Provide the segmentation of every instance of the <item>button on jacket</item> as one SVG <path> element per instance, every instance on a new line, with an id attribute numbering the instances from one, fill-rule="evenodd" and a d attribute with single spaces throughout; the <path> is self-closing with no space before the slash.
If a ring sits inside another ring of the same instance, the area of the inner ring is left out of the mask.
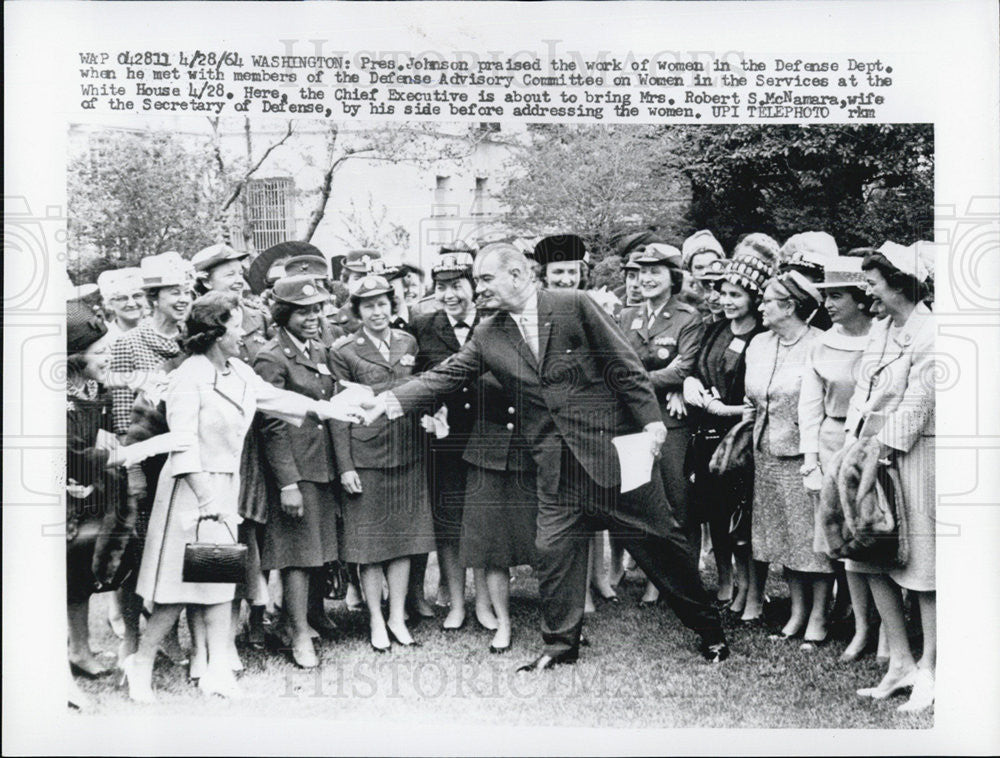
<path id="1" fill-rule="evenodd" d="M 636 352 L 648 374 L 661 406 L 663 421 L 669 429 L 686 426 L 686 418 L 676 418 L 669 415 L 663 405 L 667 392 L 681 392 L 684 379 L 693 373 L 705 327 L 701 316 L 695 308 L 680 301 L 675 295 L 655 315 L 651 325 L 647 303 L 623 309 L 619 317 L 619 324 L 625 332 L 627 340 Z"/>
<path id="2" fill-rule="evenodd" d="M 404 419 L 390 423 L 383 415 L 368 426 L 339 422 L 333 424 L 336 459 L 341 473 L 358 468 L 386 468 L 406 465 L 418 460 L 425 444 L 423 440 L 425 433 L 417 421 L 418 414 L 410 414 Z M 335 377 L 339 381 L 349 381 L 369 386 L 376 394 L 394 387 L 411 377 L 418 352 L 416 339 L 410 334 L 401 330 L 390 329 L 389 359 L 385 358 L 363 330 L 342 339 L 331 348 L 330 358 Z M 420 413 L 431 409 L 428 403 L 422 403 Z"/>
<path id="3" fill-rule="evenodd" d="M 338 475 L 333 457 L 332 424 L 324 421 L 309 422 L 297 427 L 272 418 L 264 418 L 262 428 L 265 454 L 280 487 L 301 481 L 320 482 L 336 481 Z M 293 341 L 287 331 L 279 328 L 276 337 L 264 345 L 254 360 L 254 370 L 266 381 L 279 388 L 293 391 L 318 400 L 329 400 L 335 393 L 335 384 L 327 350 L 321 343 L 311 340 L 306 343 L 307 353 L 303 353 Z"/>
<path id="4" fill-rule="evenodd" d="M 418 316 L 413 319 L 410 326 L 410 332 L 416 336 L 419 346 L 414 373 L 420 373 L 439 364 L 458 351 L 461 347 L 446 313 L 441 310 L 430 314 Z M 465 440 L 470 432 L 477 412 L 476 393 L 471 383 L 465 383 L 441 399 L 448 410 L 447 421 L 450 429 L 449 436 L 442 442 L 452 441 L 446 446 L 454 447 L 456 442 Z"/>

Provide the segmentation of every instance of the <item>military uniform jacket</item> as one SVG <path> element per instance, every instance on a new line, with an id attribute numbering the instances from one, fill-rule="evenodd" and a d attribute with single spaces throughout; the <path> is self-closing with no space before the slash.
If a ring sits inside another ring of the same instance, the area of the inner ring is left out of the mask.
<path id="1" fill-rule="evenodd" d="M 487 373 L 476 380 L 474 390 L 478 403 L 478 411 L 463 454 L 463 460 L 478 467 L 496 471 L 524 471 L 534 466 L 530 451 L 530 447 L 521 434 L 515 406 L 511 397 L 491 374 Z"/>
<path id="2" fill-rule="evenodd" d="M 504 311 L 484 319 L 460 351 L 437 367 L 392 391 L 405 412 L 434 401 L 489 370 L 512 399 L 516 429 L 529 443 L 537 469 L 539 491 L 554 493 L 558 488 L 562 444 L 566 445 L 594 482 L 604 488 L 618 487 L 621 476 L 612 437 L 641 430 L 646 424 L 662 420 L 650 381 L 635 353 L 610 318 L 585 293 L 577 291 L 558 292 L 542 290 L 537 293 L 539 360 L 533 353 L 510 314 Z"/>
<path id="3" fill-rule="evenodd" d="M 410 329 L 417 339 L 419 350 L 416 360 L 415 373 L 420 373 L 436 366 L 460 350 L 460 345 L 446 313 L 442 310 L 434 313 L 415 317 L 410 324 Z M 448 410 L 447 420 L 450 430 L 449 436 L 442 442 L 465 440 L 470 432 L 478 409 L 474 383 L 465 383 L 460 388 L 440 399 Z"/>
<path id="4" fill-rule="evenodd" d="M 673 296 L 661 309 L 650 326 L 647 304 L 628 307 L 622 310 L 618 320 L 629 343 L 638 355 L 649 376 L 662 410 L 662 419 L 668 428 L 686 426 L 686 418 L 677 419 L 668 414 L 663 404 L 667 393 L 682 391 L 684 379 L 693 373 L 704 332 L 704 325 L 701 314 L 696 309 Z"/>
<path id="5" fill-rule="evenodd" d="M 240 303 L 243 316 L 241 327 L 243 343 L 241 349 L 240 359 L 251 365 L 257 353 L 274 337 L 274 331 L 269 316 L 263 311 L 244 302 Z"/>
<path id="6" fill-rule="evenodd" d="M 411 464 L 419 458 L 423 449 L 425 433 L 418 422 L 419 413 L 415 413 L 390 424 L 384 415 L 367 426 L 341 422 L 333 422 L 335 450 L 339 471 L 344 472 L 364 468 L 389 468 Z M 390 354 L 387 360 L 363 331 L 341 338 L 331 350 L 331 364 L 337 381 L 349 381 L 369 386 L 376 394 L 393 388 L 406 381 L 413 372 L 417 354 L 417 341 L 411 334 L 397 329 L 390 329 Z M 420 413 L 430 410 L 430 399 L 413 405 Z"/>
<path id="7" fill-rule="evenodd" d="M 314 420 L 295 426 L 272 417 L 263 417 L 262 422 L 262 434 L 265 456 L 280 487 L 303 481 L 318 482 L 336 481 L 338 476 L 333 456 L 333 439 L 331 422 Z M 290 390 L 317 400 L 327 400 L 335 394 L 335 384 L 327 349 L 319 342 L 311 339 L 307 344 L 308 354 L 304 354 L 295 344 L 284 329 L 278 329 L 276 337 L 265 344 L 257 354 L 253 364 L 254 369 L 264 380 L 281 389 Z"/>

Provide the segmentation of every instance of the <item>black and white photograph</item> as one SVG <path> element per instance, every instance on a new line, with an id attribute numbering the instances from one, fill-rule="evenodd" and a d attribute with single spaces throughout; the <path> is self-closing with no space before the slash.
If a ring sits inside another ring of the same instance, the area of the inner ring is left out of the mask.
<path id="1" fill-rule="evenodd" d="M 460 24 L 452 54 L 358 47 L 346 54 L 280 37 L 285 56 L 226 37 L 211 51 L 122 40 L 72 51 L 68 103 L 43 133 L 58 135 L 51 174 L 61 182 L 58 204 L 5 187 L 4 269 L 22 274 L 5 292 L 5 535 L 4 585 L 44 578 L 29 607 L 5 601 L 6 656 L 46 659 L 29 690 L 4 686 L 5 712 L 45 691 L 57 751 L 75 752 L 70 729 L 123 728 L 106 752 L 169 752 L 465 754 L 663 752 L 656 735 L 717 733 L 722 752 L 913 751 L 923 735 L 940 752 L 965 702 L 996 702 L 996 690 L 962 690 L 995 656 L 993 627 L 964 621 L 966 612 L 997 619 L 996 558 L 978 553 L 997 534 L 994 429 L 997 195 L 950 196 L 963 172 L 954 122 L 892 100 L 913 51 L 855 49 L 842 37 L 843 56 L 789 46 L 782 55 L 745 50 L 648 56 L 640 46 L 593 54 L 546 36 L 541 56 L 469 57 L 462 45 L 491 44 Z M 612 3 L 486 4 L 552 22 L 556 5 L 605 18 Z M 664 13 L 773 3 L 621 3 L 627 13 Z M 357 26 L 391 16 L 393 3 L 358 3 Z M 985 723 L 966 749 L 984 752 L 996 730 Z M 690 735 L 667 752 L 708 750 Z M 437 18 L 461 3 L 419 3 Z M 637 729 L 651 740 L 641 745 L 614 741 Z M 756 729 L 760 742 L 726 743 Z"/>

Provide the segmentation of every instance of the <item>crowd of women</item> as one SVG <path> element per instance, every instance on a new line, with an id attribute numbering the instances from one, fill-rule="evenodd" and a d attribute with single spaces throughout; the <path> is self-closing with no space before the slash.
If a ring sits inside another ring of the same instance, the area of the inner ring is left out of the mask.
<path id="1" fill-rule="evenodd" d="M 122 640 L 117 659 L 133 700 L 152 701 L 152 667 L 158 652 L 182 660 L 176 625 L 183 610 L 190 633 L 189 674 L 205 692 L 236 698 L 242 662 L 236 640 L 246 615 L 246 643 L 261 647 L 268 640 L 306 669 L 319 665 L 315 640 L 338 637 L 324 601 L 343 584 L 348 608 L 367 611 L 373 653 L 420 644 L 410 628 L 436 612 L 424 593 L 428 553 L 437 552 L 444 631 L 466 625 L 466 571 L 473 569 L 476 623 L 494 631 L 489 653 L 508 651 L 513 633 L 509 609 L 511 568 L 535 561 L 535 474 L 512 397 L 488 374 L 451 392 L 441 405 L 392 422 L 351 417 L 332 401 L 338 390 L 359 384 L 381 393 L 457 353 L 487 313 L 477 306 L 473 243 L 443 247 L 429 271 L 431 290 L 425 297 L 423 270 L 370 249 L 328 259 L 310 244 L 288 241 L 253 258 L 220 243 L 186 258 L 174 252 L 144 258 L 138 268 L 104 271 L 94 293 L 80 292 L 68 305 L 68 565 L 70 665 L 79 676 L 110 674 L 89 647 L 88 600 L 94 592 L 113 591 L 111 622 Z M 840 251 L 830 234 L 806 231 L 780 244 L 764 233 L 745 234 L 728 255 L 710 231 L 698 231 L 677 248 L 648 231 L 620 239 L 621 285 L 589 291 L 624 333 L 649 374 L 669 433 L 657 466 L 674 517 L 715 561 L 717 602 L 730 623 L 758 627 L 778 644 L 794 639 L 804 650 L 826 644 L 833 619 L 853 615 L 854 635 L 840 657 L 846 663 L 877 650 L 889 660 L 884 679 L 857 694 L 879 700 L 910 688 L 903 710 L 920 710 L 932 704 L 935 660 L 933 349 L 929 265 L 922 243 Z M 584 240 L 570 234 L 514 242 L 534 259 L 542 286 L 586 289 L 590 269 Z M 183 581 L 185 547 L 194 542 L 245 544 L 246 569 L 239 584 Z M 627 559 L 612 535 L 595 534 L 588 591 L 614 603 Z M 790 615 L 778 629 L 764 628 L 765 584 L 770 566 L 780 567 L 790 595 Z M 907 599 L 923 635 L 919 661 L 911 650 Z M 264 627 L 266 606 L 280 608 L 280 622 Z M 650 582 L 640 602 L 653 605 L 659 593 Z"/>

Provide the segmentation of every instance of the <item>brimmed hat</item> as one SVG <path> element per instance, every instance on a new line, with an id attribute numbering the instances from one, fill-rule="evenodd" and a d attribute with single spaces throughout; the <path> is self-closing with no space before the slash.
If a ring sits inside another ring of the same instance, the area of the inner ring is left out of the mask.
<path id="1" fill-rule="evenodd" d="M 142 278 L 142 288 L 147 289 L 191 285 L 194 279 L 194 272 L 191 262 L 183 259 L 179 252 L 169 251 L 158 255 L 148 256 L 142 259 L 139 267 Z"/>
<path id="2" fill-rule="evenodd" d="M 838 256 L 839 251 L 835 239 L 826 232 L 811 231 L 797 234 L 790 237 L 780 249 L 779 254 L 782 261 L 782 268 L 798 270 L 809 276 L 822 277 L 825 265 L 834 258 Z"/>
<path id="3" fill-rule="evenodd" d="M 639 266 L 646 265 L 666 265 L 675 268 L 681 268 L 682 252 L 673 246 L 663 243 L 650 243 L 635 251 L 637 254 L 635 258 L 630 260 Z"/>
<path id="4" fill-rule="evenodd" d="M 642 256 L 642 251 L 636 250 L 629 254 L 622 267 L 625 270 L 633 270 L 637 271 L 640 269 L 640 265 L 636 261 L 636 259 Z"/>
<path id="5" fill-rule="evenodd" d="M 546 236 L 536 244 L 533 252 L 535 260 L 543 267 L 551 263 L 558 263 L 587 260 L 587 253 L 585 244 L 579 236 L 571 234 Z"/>
<path id="6" fill-rule="evenodd" d="M 824 268 L 824 281 L 813 285 L 820 290 L 841 287 L 850 287 L 865 288 L 865 279 L 861 268 L 862 258 L 849 256 L 837 256 L 829 261 Z"/>
<path id="7" fill-rule="evenodd" d="M 326 260 L 322 255 L 305 254 L 303 255 L 296 255 L 288 258 L 283 261 L 285 276 L 307 275 L 313 278 L 327 278 L 329 275 L 329 267 Z"/>
<path id="8" fill-rule="evenodd" d="M 105 302 L 119 295 L 135 292 L 143 287 L 143 279 L 140 269 L 136 267 L 106 270 L 100 273 L 97 278 L 97 285 Z"/>
<path id="9" fill-rule="evenodd" d="M 766 283 L 774 276 L 774 268 L 767 260 L 755 254 L 749 253 L 738 255 L 726 262 L 722 279 L 749 291 L 758 298 L 762 296 Z"/>
<path id="10" fill-rule="evenodd" d="M 799 303 L 810 305 L 815 309 L 819 307 L 822 301 L 822 295 L 813 282 L 800 272 L 792 270 L 780 274 L 775 281 L 787 290 L 792 299 Z"/>
<path id="11" fill-rule="evenodd" d="M 356 282 L 350 296 L 354 300 L 359 300 L 378 296 L 391 294 L 394 290 L 386 277 L 374 274 L 369 274 Z"/>
<path id="12" fill-rule="evenodd" d="M 373 261 L 379 260 L 383 257 L 380 252 L 374 250 L 364 249 L 356 249 L 348 252 L 344 258 L 343 269 L 356 273 L 368 273 L 371 269 L 371 265 Z"/>
<path id="13" fill-rule="evenodd" d="M 902 272 L 913 277 L 919 282 L 924 282 L 930 274 L 922 261 L 918 247 L 916 243 L 907 247 L 891 241 L 887 241 L 876 251 L 882 255 L 896 268 Z"/>
<path id="14" fill-rule="evenodd" d="M 286 276 L 276 281 L 273 288 L 272 295 L 277 301 L 298 306 L 307 306 L 326 301 L 329 297 L 329 293 L 317 283 L 314 276 L 307 274 Z"/>
<path id="15" fill-rule="evenodd" d="M 682 259 L 681 264 L 683 268 L 688 269 L 694 256 L 701 253 L 713 253 L 720 258 L 726 258 L 725 253 L 720 243 L 709 230 L 700 230 L 685 239 L 681 247 Z"/>
<path id="16" fill-rule="evenodd" d="M 723 259 L 717 259 L 710 262 L 703 272 L 695 278 L 699 281 L 713 282 L 721 280 L 725 274 L 727 261 Z"/>
<path id="17" fill-rule="evenodd" d="M 67 353 L 72 354 L 84 351 L 107 333 L 107 327 L 104 321 L 96 314 L 92 308 L 79 301 L 68 301 L 67 306 Z"/>
<path id="18" fill-rule="evenodd" d="M 464 253 L 474 257 L 479 250 L 479 246 L 475 242 L 459 239 L 457 239 L 449 243 L 442 245 L 439 250 L 439 254 L 443 256 L 448 253 Z"/>
<path id="19" fill-rule="evenodd" d="M 310 256 L 325 260 L 320 250 L 309 243 L 300 241 L 286 241 L 272 246 L 264 250 L 255 257 L 246 273 L 245 278 L 252 292 L 259 295 L 279 278 L 285 275 L 283 263 L 287 260 L 296 256 Z"/>
<path id="20" fill-rule="evenodd" d="M 627 233 L 620 237 L 613 240 L 614 248 L 617 254 L 624 258 L 633 252 L 650 243 L 660 243 L 664 241 L 657 236 L 656 233 L 650 230 L 643 230 L 643 231 Z"/>
<path id="21" fill-rule="evenodd" d="M 468 252 L 443 253 L 438 261 L 431 269 L 431 277 L 436 281 L 446 281 L 464 277 L 471 278 L 474 257 Z"/>
<path id="22" fill-rule="evenodd" d="M 240 260 L 249 256 L 249 252 L 240 252 L 222 242 L 202 249 L 192 256 L 191 262 L 197 272 L 206 273 L 216 266 L 232 260 Z"/>

